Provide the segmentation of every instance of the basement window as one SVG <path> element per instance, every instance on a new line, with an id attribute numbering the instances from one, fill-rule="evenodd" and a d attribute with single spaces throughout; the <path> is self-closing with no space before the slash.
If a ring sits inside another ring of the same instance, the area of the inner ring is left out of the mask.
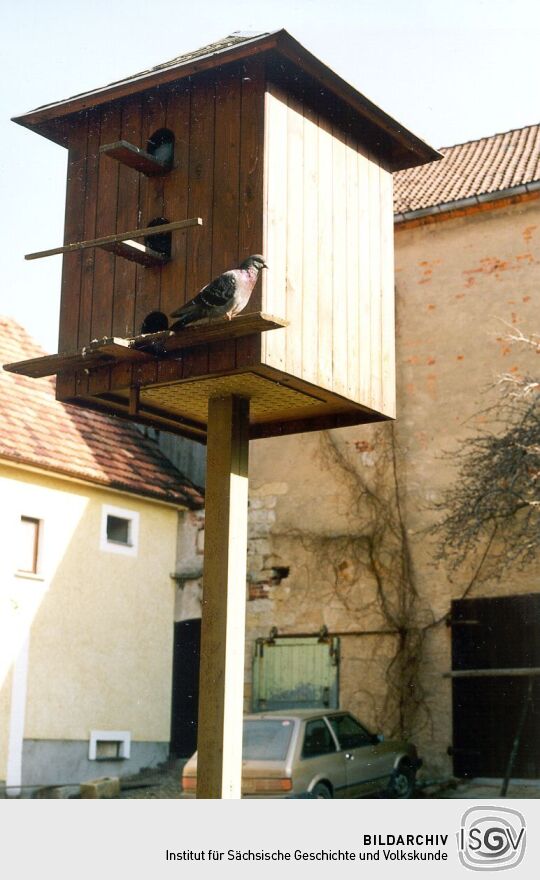
<path id="1" fill-rule="evenodd" d="M 101 540 L 101 549 L 108 552 L 114 552 L 133 556 L 137 555 L 138 548 L 139 514 L 130 510 L 104 505 L 102 509 Z"/>
<path id="2" fill-rule="evenodd" d="M 113 731 L 93 730 L 90 735 L 88 759 L 97 761 L 129 759 L 130 755 L 131 735 L 130 731 Z"/>

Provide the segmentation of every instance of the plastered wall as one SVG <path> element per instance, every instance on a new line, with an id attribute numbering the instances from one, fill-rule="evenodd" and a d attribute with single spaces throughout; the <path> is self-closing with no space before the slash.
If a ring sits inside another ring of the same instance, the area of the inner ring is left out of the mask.
<path id="1" fill-rule="evenodd" d="M 171 685 L 174 588 L 170 575 L 175 565 L 177 511 L 173 507 L 16 468 L 0 466 L 0 526 L 6 540 L 1 562 L 0 669 L 0 778 L 4 778 L 7 755 L 6 741 L 11 709 L 11 671 L 27 638 L 29 646 L 25 707 L 24 738 L 39 740 L 88 740 L 90 729 L 129 730 L 134 741 L 168 741 L 170 732 L 170 691 Z M 131 556 L 103 549 L 102 520 L 104 505 L 111 505 L 139 517 L 138 551 Z M 21 516 L 37 517 L 41 520 L 38 576 L 17 575 L 17 528 Z"/>

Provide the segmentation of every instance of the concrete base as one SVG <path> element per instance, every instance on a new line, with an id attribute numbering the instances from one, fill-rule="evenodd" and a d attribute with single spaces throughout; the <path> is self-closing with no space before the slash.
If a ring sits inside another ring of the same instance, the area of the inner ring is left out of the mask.
<path id="1" fill-rule="evenodd" d="M 131 742 L 131 758 L 125 759 L 90 761 L 88 757 L 89 741 L 39 740 L 25 740 L 23 746 L 22 769 L 22 785 L 40 787 L 74 785 L 101 777 L 120 777 L 137 773 L 143 768 L 154 767 L 167 760 L 169 753 L 169 742 Z"/>
<path id="2" fill-rule="evenodd" d="M 80 799 L 106 799 L 117 798 L 120 793 L 120 781 L 118 777 L 105 777 L 80 784 Z"/>

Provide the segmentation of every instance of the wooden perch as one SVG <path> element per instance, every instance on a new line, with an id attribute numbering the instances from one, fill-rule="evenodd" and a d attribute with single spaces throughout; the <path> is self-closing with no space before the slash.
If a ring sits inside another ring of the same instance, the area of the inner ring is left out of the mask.
<path id="1" fill-rule="evenodd" d="M 284 319 L 262 313 L 242 313 L 231 320 L 224 318 L 203 319 L 176 332 L 166 331 L 134 337 L 133 344 L 136 349 L 154 342 L 158 342 L 163 353 L 172 353 L 178 350 L 244 336 L 275 329 L 280 329 L 288 326 L 288 321 Z"/>
<path id="2" fill-rule="evenodd" d="M 101 146 L 100 151 L 121 163 L 134 169 L 148 176 L 154 176 L 166 174 L 170 171 L 171 163 L 160 160 L 145 150 L 123 140 L 114 143 Z"/>
<path id="3" fill-rule="evenodd" d="M 91 240 L 76 242 L 48 250 L 25 255 L 26 261 L 54 255 L 68 253 L 89 248 L 102 247 L 116 243 L 174 231 L 186 229 L 195 226 L 203 226 L 202 218 L 192 218 L 184 220 L 132 230 L 122 233 L 112 234 Z"/>
<path id="4" fill-rule="evenodd" d="M 127 241 L 113 242 L 99 246 L 104 250 L 110 251 L 116 255 L 137 263 L 146 267 L 152 267 L 162 265 L 168 262 L 170 258 L 165 254 L 156 251 L 142 244 L 133 240 L 125 240 Z"/>
<path id="5" fill-rule="evenodd" d="M 94 369 L 105 366 L 111 366 L 119 362 L 143 362 L 155 360 L 159 357 L 173 356 L 180 350 L 285 327 L 289 321 L 262 313 L 249 313 L 239 315 L 230 321 L 225 318 L 205 320 L 189 326 L 177 332 L 166 331 L 129 338 L 109 337 L 91 342 L 79 352 L 50 355 L 4 365 L 6 371 L 24 375 L 34 378 L 40 378 L 63 372 L 73 372 L 83 369 Z"/>
<path id="6" fill-rule="evenodd" d="M 6 371 L 20 374 L 35 378 L 40 378 L 56 374 L 60 372 L 73 372 L 77 370 L 94 368 L 122 361 L 139 361 L 143 362 L 154 359 L 151 355 L 133 348 L 129 344 L 133 341 L 119 338 L 107 338 L 84 348 L 79 352 L 71 354 L 55 354 L 4 365 Z"/>

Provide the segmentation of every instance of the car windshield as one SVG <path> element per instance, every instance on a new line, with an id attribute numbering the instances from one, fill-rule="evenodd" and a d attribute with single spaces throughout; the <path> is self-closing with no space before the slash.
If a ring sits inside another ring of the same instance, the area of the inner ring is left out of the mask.
<path id="1" fill-rule="evenodd" d="M 287 753 L 293 729 L 293 721 L 285 719 L 259 719 L 244 720 L 243 729 L 243 760 L 284 760 Z"/>

